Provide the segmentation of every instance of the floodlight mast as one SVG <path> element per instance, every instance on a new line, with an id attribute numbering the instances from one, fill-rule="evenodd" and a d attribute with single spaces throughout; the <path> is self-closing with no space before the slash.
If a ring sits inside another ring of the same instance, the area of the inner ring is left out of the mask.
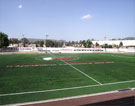
<path id="1" fill-rule="evenodd" d="M 50 35 L 45 35 L 46 37 L 45 46 L 46 44 L 46 54 L 47 52 L 47 37 Z"/>
<path id="2" fill-rule="evenodd" d="M 135 39 L 134 41 L 134 55 L 135 53 Z"/>
<path id="3" fill-rule="evenodd" d="M 25 47 L 24 40 L 24 34 L 21 36 L 23 36 L 22 41 L 23 46 Z"/>
<path id="4" fill-rule="evenodd" d="M 105 53 L 106 51 L 106 36 L 104 37 L 105 41 L 105 45 L 104 47 L 105 49 Z"/>

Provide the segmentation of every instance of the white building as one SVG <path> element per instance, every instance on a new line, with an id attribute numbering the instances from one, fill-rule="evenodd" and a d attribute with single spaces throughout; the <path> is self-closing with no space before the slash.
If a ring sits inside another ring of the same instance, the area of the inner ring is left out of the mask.
<path id="1" fill-rule="evenodd" d="M 123 46 L 135 46 L 135 40 L 105 40 L 107 41 L 104 40 L 102 41 L 92 41 L 92 42 L 95 46 L 96 42 L 100 44 L 98 45 L 104 45 L 105 43 L 111 45 L 119 45 L 121 41 L 123 44 Z"/>

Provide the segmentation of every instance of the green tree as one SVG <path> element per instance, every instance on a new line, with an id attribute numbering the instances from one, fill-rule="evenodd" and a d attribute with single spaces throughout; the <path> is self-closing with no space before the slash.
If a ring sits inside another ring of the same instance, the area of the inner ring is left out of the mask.
<path id="1" fill-rule="evenodd" d="M 116 47 L 118 50 L 119 51 L 120 46 L 118 45 L 116 45 Z"/>
<path id="2" fill-rule="evenodd" d="M 65 42 L 58 42 L 58 47 L 62 47 L 64 43 Z"/>
<path id="3" fill-rule="evenodd" d="M 34 44 L 36 44 L 36 47 L 39 47 L 39 41 L 35 41 Z"/>
<path id="4" fill-rule="evenodd" d="M 87 47 L 87 41 L 83 40 L 82 43 L 85 48 Z"/>
<path id="5" fill-rule="evenodd" d="M 43 39 L 42 41 L 41 39 L 39 42 L 40 47 L 43 47 L 44 43 Z"/>
<path id="6" fill-rule="evenodd" d="M 105 44 L 105 48 L 108 48 L 108 44 Z"/>
<path id="7" fill-rule="evenodd" d="M 53 47 L 59 47 L 59 42 L 55 41 L 52 43 L 54 43 Z"/>
<path id="8" fill-rule="evenodd" d="M 87 40 L 87 46 L 85 47 L 91 48 L 92 46 L 92 42 L 89 40 Z"/>
<path id="9" fill-rule="evenodd" d="M 121 41 L 119 45 L 121 48 L 123 45 L 123 43 Z"/>
<path id="10" fill-rule="evenodd" d="M 112 48 L 112 45 L 108 45 L 108 48 Z"/>
<path id="11" fill-rule="evenodd" d="M 102 44 L 102 48 L 108 48 L 108 44 L 104 44 L 103 46 Z"/>
<path id="12" fill-rule="evenodd" d="M 51 40 L 46 40 L 46 47 L 54 47 L 54 42 Z"/>
<path id="13" fill-rule="evenodd" d="M 25 45 L 30 43 L 28 39 L 26 38 L 22 38 L 21 41 L 22 42 L 24 47 L 27 46 Z"/>
<path id="14" fill-rule="evenodd" d="M 21 42 L 16 38 L 11 38 L 10 40 L 9 38 L 9 43 L 12 44 L 17 44 Z"/>
<path id="15" fill-rule="evenodd" d="M 66 46 L 72 46 L 72 42 L 70 41 L 66 43 Z"/>
<path id="16" fill-rule="evenodd" d="M 0 48 L 4 48 L 8 46 L 9 44 L 8 35 L 4 33 L 0 32 Z"/>
<path id="17" fill-rule="evenodd" d="M 97 41 L 95 45 L 97 46 L 95 47 L 99 46 L 99 44 Z"/>

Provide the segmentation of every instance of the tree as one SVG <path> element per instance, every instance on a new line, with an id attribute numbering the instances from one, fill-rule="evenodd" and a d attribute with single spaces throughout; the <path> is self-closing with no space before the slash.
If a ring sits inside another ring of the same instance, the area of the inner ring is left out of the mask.
<path id="1" fill-rule="evenodd" d="M 58 47 L 62 47 L 64 43 L 63 40 L 61 43 L 59 40 L 58 45 Z"/>
<path id="2" fill-rule="evenodd" d="M 89 40 L 87 40 L 87 47 L 90 48 L 92 47 L 92 42 Z"/>
<path id="3" fill-rule="evenodd" d="M 59 47 L 59 42 L 55 41 L 52 42 L 54 43 L 53 47 Z"/>
<path id="4" fill-rule="evenodd" d="M 54 47 L 54 42 L 51 40 L 46 40 L 46 47 Z"/>
<path id="5" fill-rule="evenodd" d="M 8 35 L 4 33 L 0 32 L 0 48 L 4 48 L 8 46 L 9 44 Z"/>
<path id="6" fill-rule="evenodd" d="M 116 47 L 118 50 L 119 51 L 120 46 L 118 45 L 116 45 Z"/>
<path id="7" fill-rule="evenodd" d="M 66 46 L 72 46 L 72 42 L 70 41 L 66 43 Z"/>
<path id="8" fill-rule="evenodd" d="M 94 41 L 96 39 L 92 38 L 91 41 Z"/>
<path id="9" fill-rule="evenodd" d="M 17 44 L 21 42 L 16 38 L 11 38 L 10 40 L 9 38 L 9 43 L 12 44 Z"/>
<path id="10" fill-rule="evenodd" d="M 108 48 L 112 48 L 112 45 L 108 45 Z"/>
<path id="11" fill-rule="evenodd" d="M 108 44 L 105 44 L 105 48 L 108 48 Z"/>
<path id="12" fill-rule="evenodd" d="M 44 43 L 43 39 L 42 41 L 41 39 L 39 42 L 40 47 L 43 47 Z"/>
<path id="13" fill-rule="evenodd" d="M 116 40 L 114 37 L 112 40 Z"/>
<path id="14" fill-rule="evenodd" d="M 85 48 L 87 47 L 87 43 L 84 39 L 82 42 L 82 43 Z"/>
<path id="15" fill-rule="evenodd" d="M 103 46 L 102 44 L 102 48 L 108 48 L 108 44 L 104 44 Z"/>
<path id="16" fill-rule="evenodd" d="M 26 38 L 22 38 L 21 41 L 22 42 L 24 47 L 25 47 L 25 45 L 30 43 L 28 39 Z"/>
<path id="17" fill-rule="evenodd" d="M 121 41 L 119 45 L 121 48 L 123 45 L 123 43 Z"/>
<path id="18" fill-rule="evenodd" d="M 99 43 L 97 41 L 95 45 L 96 45 L 97 48 L 99 45 Z"/>

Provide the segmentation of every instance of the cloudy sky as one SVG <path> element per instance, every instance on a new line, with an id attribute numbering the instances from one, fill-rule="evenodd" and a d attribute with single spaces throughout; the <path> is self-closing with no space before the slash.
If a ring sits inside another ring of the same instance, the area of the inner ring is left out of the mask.
<path id="1" fill-rule="evenodd" d="M 135 0 L 0 0 L 0 31 L 1 31 L 9 35 L 10 38 L 14 37 L 15 38 L 21 38 L 24 33 L 24 37 L 31 38 L 45 38 L 45 35 L 49 35 L 50 40 L 51 39 L 55 39 L 60 40 L 62 39 L 67 40 L 82 40 L 89 39 L 93 38 L 99 40 L 103 40 L 105 36 L 109 39 L 114 38 L 122 38 L 130 36 L 135 36 Z"/>

